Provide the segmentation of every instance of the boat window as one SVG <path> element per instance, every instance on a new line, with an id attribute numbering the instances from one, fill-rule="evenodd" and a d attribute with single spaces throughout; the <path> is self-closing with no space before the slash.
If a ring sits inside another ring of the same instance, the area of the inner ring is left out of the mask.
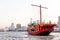
<path id="1" fill-rule="evenodd" d="M 36 31 L 33 29 L 31 29 L 31 31 Z"/>
<path id="2" fill-rule="evenodd" d="M 48 27 L 51 28 L 52 28 L 52 26 Z"/>
<path id="3" fill-rule="evenodd" d="M 42 30 L 43 29 L 46 27 L 42 26 Z"/>

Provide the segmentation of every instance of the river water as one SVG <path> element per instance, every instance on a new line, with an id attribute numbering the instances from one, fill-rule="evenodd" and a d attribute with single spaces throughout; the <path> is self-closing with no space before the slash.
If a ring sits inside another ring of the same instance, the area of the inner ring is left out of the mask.
<path id="1" fill-rule="evenodd" d="M 54 33 L 56 32 L 49 33 L 51 34 L 48 36 L 37 36 L 33 35 L 35 36 L 31 35 L 27 35 L 29 34 L 26 32 L 0 32 L 0 40 L 60 40 L 60 33 L 58 32 Z"/>

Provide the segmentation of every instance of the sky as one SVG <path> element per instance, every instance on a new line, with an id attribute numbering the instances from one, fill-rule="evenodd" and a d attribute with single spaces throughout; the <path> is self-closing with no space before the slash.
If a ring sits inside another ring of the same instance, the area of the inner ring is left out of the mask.
<path id="1" fill-rule="evenodd" d="M 42 8 L 42 20 L 46 20 L 44 21 L 47 22 L 50 20 L 53 22 L 57 23 L 58 21 L 58 16 L 60 16 L 60 7 L 59 3 L 60 5 L 60 0 L 0 0 L 0 27 L 3 28 L 7 26 L 10 26 L 12 22 L 16 25 L 18 23 L 24 26 L 28 26 L 26 25 L 30 22 L 30 18 L 32 18 L 34 20 L 32 21 L 39 20 L 39 15 L 40 17 L 39 10 L 40 12 L 39 7 L 36 7 L 30 5 L 32 4 L 39 5 L 40 6 L 41 5 L 48 8 L 49 9 L 46 9 Z"/>

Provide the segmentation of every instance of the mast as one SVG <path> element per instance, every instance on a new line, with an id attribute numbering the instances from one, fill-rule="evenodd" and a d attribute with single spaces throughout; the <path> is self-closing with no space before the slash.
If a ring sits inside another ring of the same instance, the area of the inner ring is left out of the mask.
<path id="1" fill-rule="evenodd" d="M 49 9 L 46 7 L 42 7 L 40 4 L 40 6 L 32 4 L 32 6 L 35 6 L 40 8 L 40 24 L 42 24 L 42 12 L 41 8 Z"/>

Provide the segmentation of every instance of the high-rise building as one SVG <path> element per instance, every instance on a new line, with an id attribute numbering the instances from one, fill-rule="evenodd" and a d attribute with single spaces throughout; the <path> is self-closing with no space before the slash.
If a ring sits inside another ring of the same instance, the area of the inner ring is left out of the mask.
<path id="1" fill-rule="evenodd" d="M 16 24 L 16 28 L 21 28 L 21 24 Z"/>
<path id="2" fill-rule="evenodd" d="M 18 31 L 21 30 L 21 24 L 16 24 L 16 29 L 14 30 Z"/>
<path id="3" fill-rule="evenodd" d="M 14 23 L 11 23 L 11 25 L 8 30 L 10 31 L 14 31 L 15 29 Z"/>
<path id="4" fill-rule="evenodd" d="M 60 32 L 60 16 L 58 16 L 58 22 L 56 26 L 54 28 L 55 33 L 56 32 Z"/>
<path id="5" fill-rule="evenodd" d="M 60 26 L 60 16 L 58 16 L 58 21 L 57 25 Z"/>

